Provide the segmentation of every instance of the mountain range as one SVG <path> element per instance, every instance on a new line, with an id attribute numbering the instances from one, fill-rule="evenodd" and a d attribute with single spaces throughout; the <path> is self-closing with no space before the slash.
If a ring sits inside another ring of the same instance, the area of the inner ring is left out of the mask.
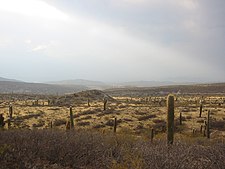
<path id="1" fill-rule="evenodd" d="M 24 82 L 17 80 L 13 79 L 9 79 L 0 77 L 0 93 L 22 93 L 43 94 L 60 94 L 73 93 L 86 90 L 95 89 L 101 90 L 114 89 L 122 89 L 143 88 L 162 87 L 167 86 L 171 86 L 175 88 L 179 85 L 189 86 L 193 86 L 197 84 L 196 83 L 192 83 L 190 82 L 186 83 L 167 81 L 143 81 L 123 82 L 119 83 L 95 81 L 80 79 L 71 80 L 55 81 L 42 83 L 38 83 Z"/>

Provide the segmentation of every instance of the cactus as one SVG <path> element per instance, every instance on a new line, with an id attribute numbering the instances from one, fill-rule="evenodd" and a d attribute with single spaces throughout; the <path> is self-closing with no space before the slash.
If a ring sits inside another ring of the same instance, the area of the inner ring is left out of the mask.
<path id="1" fill-rule="evenodd" d="M 88 107 L 90 107 L 90 101 L 88 97 L 87 102 Z"/>
<path id="2" fill-rule="evenodd" d="M 53 127 L 53 122 L 51 120 L 50 125 L 51 130 Z"/>
<path id="3" fill-rule="evenodd" d="M 193 127 L 192 132 L 192 133 L 194 137 L 196 133 L 196 129 L 194 128 Z"/>
<path id="4" fill-rule="evenodd" d="M 199 116 L 200 118 L 202 114 L 202 110 L 203 106 L 201 102 L 200 107 L 200 111 Z"/>
<path id="5" fill-rule="evenodd" d="M 174 96 L 172 95 L 168 95 L 167 100 L 167 143 L 169 144 L 173 144 L 174 138 Z"/>
<path id="6" fill-rule="evenodd" d="M 107 103 L 107 99 L 105 97 L 104 100 L 104 105 L 103 110 L 106 110 Z"/>
<path id="7" fill-rule="evenodd" d="M 207 138 L 210 138 L 210 111 L 209 109 L 207 117 L 207 121 L 206 132 Z"/>
<path id="8" fill-rule="evenodd" d="M 201 125 L 200 128 L 200 132 L 202 135 L 203 129 L 203 125 Z"/>
<path id="9" fill-rule="evenodd" d="M 180 125 L 182 125 L 182 112 L 180 112 L 179 121 Z"/>
<path id="10" fill-rule="evenodd" d="M 11 104 L 9 106 L 9 118 L 12 119 L 13 113 L 13 108 Z"/>
<path id="11" fill-rule="evenodd" d="M 117 118 L 115 116 L 114 123 L 114 133 L 116 133 L 117 125 Z"/>
<path id="12" fill-rule="evenodd" d="M 70 130 L 71 127 L 69 119 L 66 123 L 66 130 Z"/>
<path id="13" fill-rule="evenodd" d="M 5 124 L 3 114 L 0 114 L 0 128 L 4 127 Z"/>
<path id="14" fill-rule="evenodd" d="M 72 130 L 74 127 L 74 121 L 72 109 L 72 106 L 70 106 L 70 126 Z"/>
<path id="15" fill-rule="evenodd" d="M 11 127 L 11 121 L 9 117 L 6 122 L 7 122 L 8 128 L 9 130 Z"/>
<path id="16" fill-rule="evenodd" d="M 151 142 L 153 142 L 154 134 L 154 129 L 152 127 L 151 132 Z"/>

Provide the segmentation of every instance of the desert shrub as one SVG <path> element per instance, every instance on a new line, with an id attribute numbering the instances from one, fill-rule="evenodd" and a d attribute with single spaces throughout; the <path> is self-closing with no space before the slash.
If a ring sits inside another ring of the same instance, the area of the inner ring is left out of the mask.
<path id="1" fill-rule="evenodd" d="M 119 105 L 118 108 L 126 108 L 128 106 L 126 105 Z"/>
<path id="2" fill-rule="evenodd" d="M 37 118 L 45 114 L 44 113 L 44 112 L 41 111 L 36 113 L 30 112 L 29 113 L 29 114 L 23 116 L 19 116 L 15 117 L 15 121 L 21 121 L 32 118 Z"/>
<path id="3" fill-rule="evenodd" d="M 182 109 L 182 112 L 190 112 L 190 109 L 189 108 L 186 108 Z"/>
<path id="4" fill-rule="evenodd" d="M 166 121 L 162 119 L 153 119 L 153 122 L 156 123 L 166 123 Z"/>
<path id="5" fill-rule="evenodd" d="M 45 125 L 45 121 L 40 119 L 39 119 L 37 124 L 34 124 L 31 126 L 36 127 L 43 127 Z"/>
<path id="6" fill-rule="evenodd" d="M 149 113 L 147 112 L 141 112 L 137 110 L 135 110 L 134 114 L 139 115 L 145 115 Z"/>
<path id="7" fill-rule="evenodd" d="M 214 120 L 216 119 L 212 120 L 210 124 L 211 126 L 211 128 L 219 130 L 225 130 L 224 126 L 225 128 L 225 121 L 223 120 Z"/>
<path id="8" fill-rule="evenodd" d="M 90 125 L 90 122 L 86 121 L 80 121 L 82 122 L 77 122 L 77 125 L 80 126 L 86 126 Z"/>
<path id="9" fill-rule="evenodd" d="M 136 130 L 144 129 L 144 125 L 142 124 L 138 124 L 135 129 Z"/>
<path id="10" fill-rule="evenodd" d="M 128 118 L 124 118 L 123 121 L 125 121 L 129 122 L 134 121 L 132 119 Z"/>
<path id="11" fill-rule="evenodd" d="M 92 127 L 95 129 L 97 129 L 102 128 L 106 126 L 105 124 L 97 124 Z"/>
<path id="12" fill-rule="evenodd" d="M 64 119 L 56 119 L 53 124 L 53 126 L 57 126 L 66 125 L 66 120 Z"/>
<path id="13" fill-rule="evenodd" d="M 198 120 L 195 122 L 200 123 L 204 123 L 204 120 L 202 119 Z"/>
<path id="14" fill-rule="evenodd" d="M 86 116 L 79 119 L 81 120 L 85 120 L 92 119 L 92 116 L 88 115 L 90 116 Z"/>
<path id="15" fill-rule="evenodd" d="M 191 116 L 187 116 L 184 118 L 188 119 L 192 119 L 192 117 Z"/>
<path id="16" fill-rule="evenodd" d="M 166 121 L 162 120 L 161 122 L 159 121 L 156 123 L 152 125 L 154 126 L 152 126 L 155 130 L 165 132 L 166 130 Z"/>
<path id="17" fill-rule="evenodd" d="M 105 110 L 95 116 L 100 117 L 110 114 L 116 114 L 116 110 L 115 112 L 114 109 L 109 109 Z"/>
<path id="18" fill-rule="evenodd" d="M 150 120 L 148 119 L 153 118 L 158 117 L 154 114 L 150 115 L 148 115 L 139 117 L 137 118 L 139 121 Z"/>
<path id="19" fill-rule="evenodd" d="M 84 111 L 80 113 L 78 114 L 80 115 L 89 115 L 94 114 L 99 112 L 96 110 L 86 110 L 88 111 Z"/>
<path id="20" fill-rule="evenodd" d="M 76 169 L 81 168 L 93 169 L 128 168 L 132 168 L 147 169 L 151 168 L 158 169 L 170 169 L 174 168 L 185 169 L 208 168 L 206 169 L 224 168 L 225 164 L 225 145 L 222 143 L 210 143 L 209 141 L 207 147 L 196 142 L 194 143 L 186 143 L 185 140 L 175 140 L 174 145 L 167 146 L 165 139 L 155 140 L 153 144 L 149 140 L 125 134 L 117 135 L 108 133 L 104 134 L 97 132 L 83 130 L 69 131 L 68 132 L 56 130 L 12 130 L 10 131 L 0 131 L 0 168 L 3 169 L 25 168 L 23 169 L 34 168 L 67 169 L 72 168 Z"/>
<path id="21" fill-rule="evenodd" d="M 114 126 L 114 119 L 109 119 L 105 124 L 105 125 L 110 126 Z M 117 119 L 117 125 L 123 122 L 122 121 L 121 119 Z"/>

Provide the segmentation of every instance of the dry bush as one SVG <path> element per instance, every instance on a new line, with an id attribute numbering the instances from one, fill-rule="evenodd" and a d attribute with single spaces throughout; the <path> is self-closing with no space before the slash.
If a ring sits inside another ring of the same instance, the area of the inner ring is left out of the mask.
<path id="1" fill-rule="evenodd" d="M 41 111 L 37 113 L 29 112 L 29 114 L 28 115 L 20 116 L 15 117 L 15 121 L 21 121 L 32 118 L 37 118 L 45 114 L 44 113 L 44 112 Z"/>
<path id="2" fill-rule="evenodd" d="M 43 127 L 45 125 L 45 121 L 41 119 L 39 119 L 37 124 L 34 124 L 31 126 L 36 127 Z"/>
<path id="3" fill-rule="evenodd" d="M 90 122 L 88 121 L 83 121 L 75 123 L 79 126 L 86 126 L 90 125 Z"/>
<path id="4" fill-rule="evenodd" d="M 162 119 L 153 119 L 153 122 L 156 123 L 166 123 L 166 121 Z"/>
<path id="5" fill-rule="evenodd" d="M 101 109 L 93 109 L 95 110 L 90 110 L 84 111 L 78 114 L 81 115 L 90 115 L 95 114 L 102 111 Z"/>
<path id="6" fill-rule="evenodd" d="M 119 105 L 118 108 L 126 108 L 128 106 L 126 105 Z"/>
<path id="7" fill-rule="evenodd" d="M 187 116 L 184 118 L 188 119 L 192 119 L 192 116 Z"/>
<path id="8" fill-rule="evenodd" d="M 56 119 L 53 124 L 53 126 L 57 126 L 66 125 L 66 120 L 64 119 Z"/>
<path id="9" fill-rule="evenodd" d="M 156 122 L 152 127 L 157 130 L 160 131 L 165 132 L 166 130 L 166 121 L 164 120 L 157 120 L 157 124 Z"/>
<path id="10" fill-rule="evenodd" d="M 149 113 L 147 112 L 139 112 L 137 109 L 136 111 L 135 109 L 134 114 L 139 115 L 145 115 Z"/>
<path id="11" fill-rule="evenodd" d="M 107 125 L 104 124 L 97 124 L 92 127 L 95 129 L 103 128 Z"/>
<path id="12" fill-rule="evenodd" d="M 81 120 L 87 120 L 92 119 L 92 116 L 88 115 L 90 116 L 86 116 L 79 119 Z"/>
<path id="13" fill-rule="evenodd" d="M 130 122 L 135 121 L 132 119 L 128 118 L 124 118 L 123 121 Z"/>
<path id="14" fill-rule="evenodd" d="M 110 126 L 114 126 L 114 119 L 109 119 L 105 124 L 105 125 Z M 117 120 L 117 125 L 123 122 L 122 121 L 121 119 L 120 119 Z"/>
<path id="15" fill-rule="evenodd" d="M 204 120 L 202 119 L 198 120 L 195 122 L 200 123 L 204 123 Z"/>
<path id="16" fill-rule="evenodd" d="M 151 114 L 153 115 L 149 115 L 138 117 L 137 119 L 140 121 L 149 120 L 149 119 L 157 117 L 155 114 Z"/>
<path id="17" fill-rule="evenodd" d="M 57 169 L 82 169 L 80 168 L 93 169 L 97 168 L 100 169 L 121 168 L 138 169 L 175 169 L 173 168 L 182 169 L 211 169 L 224 168 L 225 164 L 225 145 L 224 143 L 205 141 L 202 145 L 198 142 L 188 143 L 184 140 L 176 139 L 173 145 L 168 146 L 165 139 L 155 140 L 152 144 L 149 140 L 125 134 L 102 134 L 98 132 L 84 130 L 66 131 L 68 132 L 57 130 L 10 130 L 8 131 L 0 131 L 0 169 L 13 169 L 17 168 L 30 169 L 40 168 Z"/>
<path id="18" fill-rule="evenodd" d="M 211 126 L 211 128 L 219 130 L 223 130 L 224 131 L 225 130 L 224 126 L 225 128 L 225 121 L 223 120 L 212 120 L 210 124 Z"/>

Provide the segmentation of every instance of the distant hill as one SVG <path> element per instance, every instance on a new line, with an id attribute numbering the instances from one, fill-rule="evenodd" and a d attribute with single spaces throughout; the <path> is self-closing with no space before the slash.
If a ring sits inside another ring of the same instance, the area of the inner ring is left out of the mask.
<path id="1" fill-rule="evenodd" d="M 76 79 L 74 80 L 67 80 L 57 81 L 47 82 L 47 84 L 52 84 L 63 85 L 67 86 L 76 85 L 86 86 L 87 88 L 94 89 L 102 89 L 111 88 L 111 85 L 109 84 L 103 83 L 105 82 L 95 81 L 80 79 Z"/>
<path id="2" fill-rule="evenodd" d="M 153 87 L 164 86 L 175 85 L 190 84 L 194 84 L 190 82 L 188 83 L 181 82 L 165 81 L 131 81 L 133 82 L 128 82 L 118 83 L 119 86 L 124 87 Z"/>
<path id="3" fill-rule="evenodd" d="M 9 79 L 1 77 L 0 76 L 0 81 L 13 82 L 23 82 L 15 79 Z"/>
<path id="4" fill-rule="evenodd" d="M 95 81 L 80 79 L 76 79 L 74 80 L 66 80 L 60 81 L 46 82 L 49 84 L 67 85 L 80 85 L 85 86 L 91 89 L 97 89 L 102 90 L 112 88 L 137 87 L 154 87 L 172 85 L 191 84 L 194 84 L 192 83 L 181 83 L 169 81 L 139 81 L 125 82 L 121 82 L 117 83 L 109 82 L 105 83 L 100 81 Z"/>
<path id="5" fill-rule="evenodd" d="M 58 98 L 55 102 L 56 105 L 68 105 L 66 106 L 73 105 L 79 103 L 87 103 L 88 98 L 91 101 L 89 102 L 99 101 L 103 101 L 104 97 L 105 98 L 109 101 L 115 101 L 112 97 L 100 90 L 87 90 L 85 91 L 84 91 L 72 94 L 62 96 Z"/>
<path id="6" fill-rule="evenodd" d="M 88 88 L 84 86 L 76 85 L 67 86 L 59 85 L 54 85 L 39 83 L 32 83 L 20 82 L 4 81 L 0 81 L 0 93 L 15 93 L 34 94 L 62 94 L 78 92 L 80 91 L 87 90 Z"/>
<path id="7" fill-rule="evenodd" d="M 184 94 L 213 94 L 225 94 L 225 83 L 214 83 L 210 84 L 204 84 L 184 85 L 173 85 L 169 86 L 151 87 L 130 87 L 116 88 L 108 89 L 104 90 L 104 92 L 112 96 L 139 96 L 158 95 L 165 95 L 169 93 Z"/>

